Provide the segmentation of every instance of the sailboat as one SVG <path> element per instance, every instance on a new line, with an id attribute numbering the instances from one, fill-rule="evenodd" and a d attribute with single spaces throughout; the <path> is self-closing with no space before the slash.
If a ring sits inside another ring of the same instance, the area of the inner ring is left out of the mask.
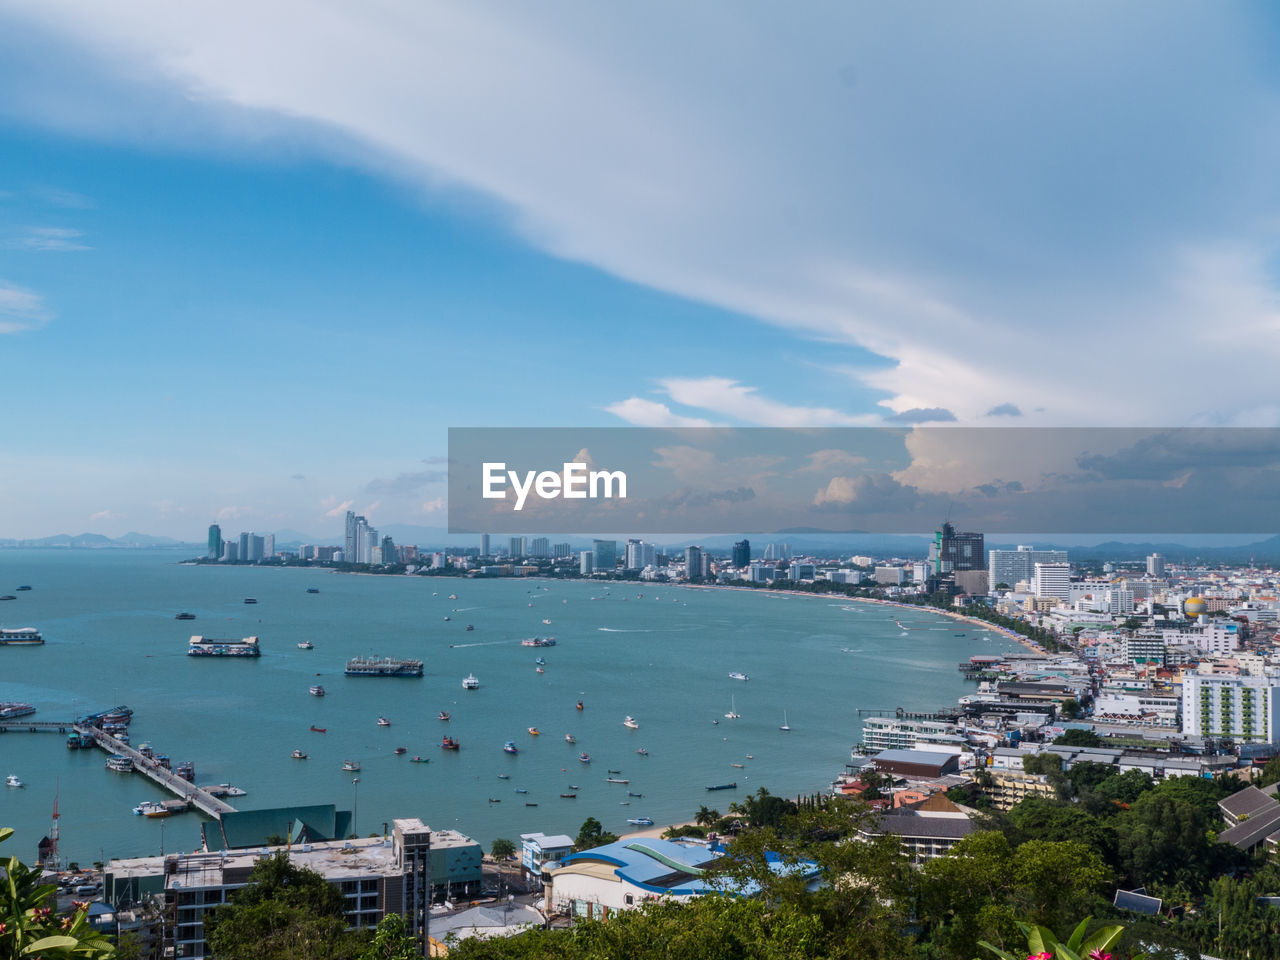
<path id="1" fill-rule="evenodd" d="M 784 709 L 784 722 L 779 728 L 780 730 L 789 732 L 791 728 L 788 721 L 786 712 Z"/>
<path id="2" fill-rule="evenodd" d="M 741 715 L 736 712 L 736 704 L 733 697 L 731 695 L 731 710 L 723 716 L 727 719 L 739 719 Z"/>

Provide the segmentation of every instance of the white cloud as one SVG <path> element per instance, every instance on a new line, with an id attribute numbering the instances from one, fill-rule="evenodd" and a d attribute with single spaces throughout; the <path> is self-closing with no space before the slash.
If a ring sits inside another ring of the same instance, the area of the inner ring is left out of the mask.
<path id="1" fill-rule="evenodd" d="M 33 291 L 0 280 L 0 334 L 8 334 L 17 333 L 38 328 L 47 321 L 49 314 L 42 297 Z"/>
<path id="2" fill-rule="evenodd" d="M 326 517 L 335 517 L 344 516 L 347 511 L 353 506 L 354 500 L 347 500 L 339 502 L 337 498 L 332 496 L 323 499 L 321 502 L 321 507 Z"/>
<path id="3" fill-rule="evenodd" d="M 96 512 L 90 515 L 89 519 L 93 522 L 114 520 L 127 519 L 126 515 L 109 509 L 105 509 Z"/>
<path id="4" fill-rule="evenodd" d="M 93 248 L 80 241 L 84 234 L 77 229 L 53 227 L 32 227 L 22 236 L 14 240 L 11 245 L 17 248 L 48 252 L 86 251 Z"/>
<path id="5" fill-rule="evenodd" d="M 753 425 L 780 427 L 864 426 L 880 422 L 878 417 L 864 415 L 856 416 L 827 408 L 790 405 L 766 398 L 754 387 L 744 385 L 735 380 L 718 377 L 706 377 L 697 379 L 669 378 L 658 381 L 674 402 L 687 406 L 737 418 Z"/>
<path id="6" fill-rule="evenodd" d="M 704 418 L 689 417 L 674 413 L 666 404 L 633 396 L 625 400 L 613 403 L 604 408 L 608 412 L 634 425 L 644 427 L 709 427 L 714 425 Z"/>
<path id="7" fill-rule="evenodd" d="M 442 512 L 447 509 L 445 498 L 439 497 L 423 503 L 420 508 L 420 512 L 427 514 Z"/>

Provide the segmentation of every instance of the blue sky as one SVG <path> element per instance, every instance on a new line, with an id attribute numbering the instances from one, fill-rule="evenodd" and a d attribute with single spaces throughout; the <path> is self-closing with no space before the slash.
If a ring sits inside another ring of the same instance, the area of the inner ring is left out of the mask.
<path id="1" fill-rule="evenodd" d="M 0 358 L 21 389 L 7 391 L 4 476 L 0 478 L 0 537 L 135 530 L 195 538 L 215 516 L 231 528 L 331 530 L 346 503 L 382 522 L 443 524 L 443 483 L 428 478 L 450 425 L 833 425 L 925 420 L 1058 425 L 1276 424 L 1273 383 L 1280 345 L 1275 279 L 1279 142 L 1274 10 L 1267 3 L 1169 8 L 1160 4 L 811 5 L 797 12 L 760 4 L 588 11 L 576 5 L 295 4 L 172 4 L 133 0 L 99 10 L 59 3 L 0 2 Z"/>

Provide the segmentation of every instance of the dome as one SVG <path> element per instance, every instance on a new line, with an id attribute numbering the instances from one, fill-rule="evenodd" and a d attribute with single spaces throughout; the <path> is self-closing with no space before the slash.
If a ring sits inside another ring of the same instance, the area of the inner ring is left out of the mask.
<path id="1" fill-rule="evenodd" d="M 1193 597 L 1188 599 L 1184 602 L 1183 609 L 1185 614 L 1189 617 L 1197 617 L 1207 612 L 1207 603 L 1203 598 Z"/>

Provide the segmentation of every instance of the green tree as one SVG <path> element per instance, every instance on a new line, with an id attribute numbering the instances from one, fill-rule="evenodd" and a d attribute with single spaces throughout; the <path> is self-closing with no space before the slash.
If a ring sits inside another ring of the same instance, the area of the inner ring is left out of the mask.
<path id="1" fill-rule="evenodd" d="M 1095 731 L 1073 728 L 1067 730 L 1054 740 L 1055 745 L 1060 745 L 1076 747 L 1096 748 L 1102 746 L 1102 739 Z M 1076 701 L 1067 701 L 1073 703 Z"/>
<path id="2" fill-rule="evenodd" d="M 358 960 L 418 960 L 423 956 L 420 942 L 408 934 L 404 918 L 398 914 L 390 913 L 381 920 L 368 947 L 359 954 Z"/>
<path id="3" fill-rule="evenodd" d="M 1280 781 L 1280 754 L 1269 760 L 1263 768 L 1260 776 L 1257 782 L 1257 786 L 1266 786 Z"/>
<path id="4" fill-rule="evenodd" d="M 708 808 L 704 805 L 701 805 L 694 818 L 695 823 L 702 826 L 711 826 L 722 818 L 718 810 Z"/>
<path id="5" fill-rule="evenodd" d="M 604 830 L 602 825 L 595 817 L 588 817 L 582 825 L 574 842 L 575 850 L 582 851 L 618 841 L 618 836 Z"/>
<path id="6" fill-rule="evenodd" d="M 492 842 L 491 849 L 491 854 L 495 860 L 505 860 L 514 854 L 517 848 L 512 840 L 505 838 L 497 838 Z"/>
<path id="7" fill-rule="evenodd" d="M 314 871 L 295 866 L 284 851 L 258 861 L 250 874 L 247 886 L 234 893 L 229 902 L 207 913 L 204 922 L 209 951 L 221 960 L 347 960 L 357 956 L 367 937 L 347 930 L 342 893 Z"/>
<path id="8" fill-rule="evenodd" d="M 1078 796 L 1094 789 L 1117 773 L 1116 768 L 1108 764 L 1089 761 L 1074 763 L 1066 773 L 1074 794 Z"/>

